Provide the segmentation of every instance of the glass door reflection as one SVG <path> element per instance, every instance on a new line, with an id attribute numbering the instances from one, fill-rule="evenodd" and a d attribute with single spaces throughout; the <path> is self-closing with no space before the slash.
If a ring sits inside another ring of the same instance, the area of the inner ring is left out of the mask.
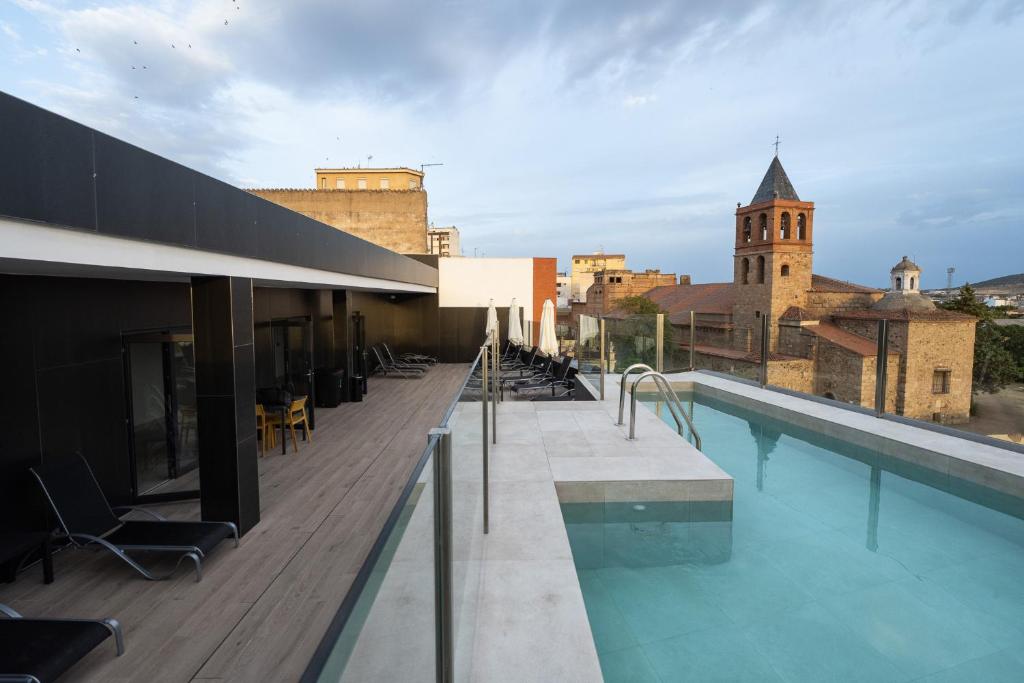
<path id="1" fill-rule="evenodd" d="M 190 334 L 159 332 L 127 335 L 123 338 L 126 376 L 130 462 L 133 479 L 133 498 L 137 501 L 174 500 L 198 497 L 198 434 L 193 343 Z"/>

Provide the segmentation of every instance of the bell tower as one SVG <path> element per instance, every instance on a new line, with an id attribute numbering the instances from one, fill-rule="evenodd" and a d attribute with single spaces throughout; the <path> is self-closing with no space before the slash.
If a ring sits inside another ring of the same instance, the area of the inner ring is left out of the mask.
<path id="1" fill-rule="evenodd" d="M 767 316 L 771 326 L 770 349 L 777 349 L 778 318 L 791 306 L 805 306 L 807 291 L 811 288 L 814 203 L 800 200 L 779 159 L 775 155 L 750 204 L 746 206 L 737 205 L 734 262 L 735 302 L 733 316 L 736 327 L 735 341 L 739 350 L 757 350 L 760 344 L 761 316 Z"/>

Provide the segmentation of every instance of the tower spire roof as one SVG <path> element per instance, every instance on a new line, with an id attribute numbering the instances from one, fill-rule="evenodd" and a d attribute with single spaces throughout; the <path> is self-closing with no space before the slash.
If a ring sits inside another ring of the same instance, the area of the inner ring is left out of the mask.
<path id="1" fill-rule="evenodd" d="M 778 157 L 776 155 L 771 163 L 753 198 L 750 203 L 754 204 L 775 199 L 800 200 Z"/>

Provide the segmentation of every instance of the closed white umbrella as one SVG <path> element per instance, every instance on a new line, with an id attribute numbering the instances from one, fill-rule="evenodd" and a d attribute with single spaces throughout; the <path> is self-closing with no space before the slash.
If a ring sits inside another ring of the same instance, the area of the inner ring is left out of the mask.
<path id="1" fill-rule="evenodd" d="M 546 299 L 543 306 L 540 327 L 539 350 L 547 355 L 552 356 L 558 353 L 558 345 L 555 328 L 555 312 L 554 305 L 550 299 Z"/>
<path id="2" fill-rule="evenodd" d="M 485 334 L 489 342 L 498 337 L 498 332 L 499 328 L 497 314 L 494 304 L 493 299 L 491 299 L 488 307 L 485 329 Z"/>
<path id="3" fill-rule="evenodd" d="M 519 307 L 516 302 L 516 298 L 513 298 L 509 309 L 508 338 L 511 343 L 519 345 L 523 344 L 523 332 L 520 320 Z"/>

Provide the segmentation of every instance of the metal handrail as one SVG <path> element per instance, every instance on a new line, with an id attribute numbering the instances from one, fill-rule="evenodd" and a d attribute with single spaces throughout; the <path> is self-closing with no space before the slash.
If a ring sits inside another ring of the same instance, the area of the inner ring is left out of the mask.
<path id="1" fill-rule="evenodd" d="M 649 378 L 653 379 L 660 394 L 665 400 L 676 423 L 679 434 L 683 435 L 683 421 L 685 422 L 694 438 L 694 445 L 698 450 L 702 450 L 702 441 L 692 421 L 680 403 L 678 397 L 665 376 L 661 373 L 654 371 L 648 371 L 640 375 L 633 383 L 631 387 L 631 409 L 629 439 L 635 439 L 635 423 L 637 400 L 636 392 L 639 385 L 643 380 Z M 676 413 L 677 408 L 683 420 Z"/>
<path id="2" fill-rule="evenodd" d="M 624 404 L 625 396 L 626 378 L 630 373 L 636 369 L 640 369 L 646 371 L 654 371 L 654 369 L 648 365 L 641 363 L 637 363 L 630 366 L 622 373 L 620 381 L 620 391 L 618 415 L 618 420 L 616 424 L 620 426 L 624 424 Z"/>

